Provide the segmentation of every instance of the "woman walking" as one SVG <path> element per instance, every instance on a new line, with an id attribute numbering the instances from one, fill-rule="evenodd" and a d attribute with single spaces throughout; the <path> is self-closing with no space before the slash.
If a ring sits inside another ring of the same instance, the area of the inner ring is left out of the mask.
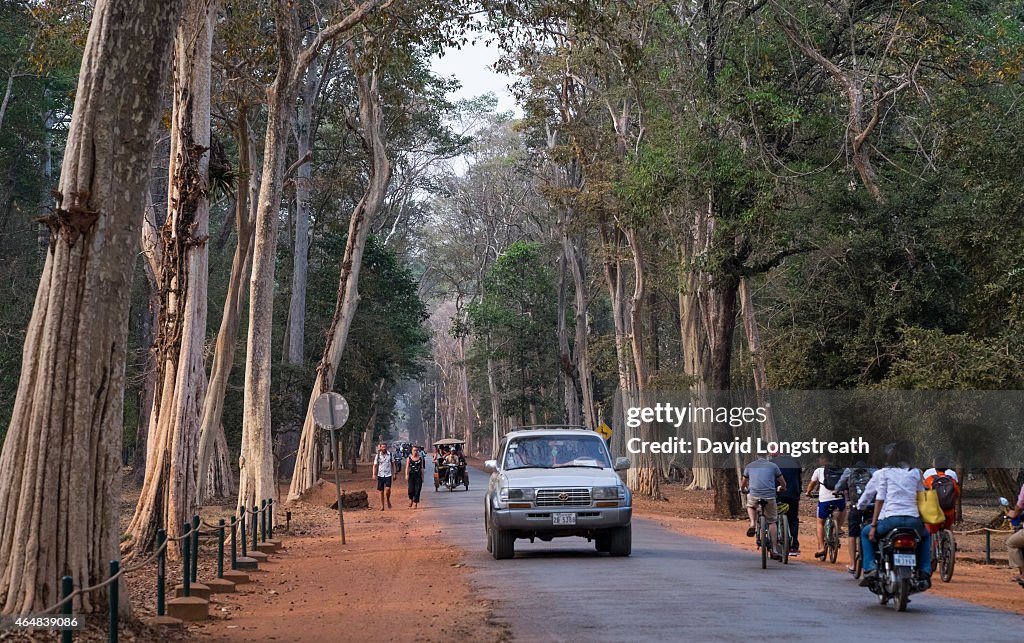
<path id="1" fill-rule="evenodd" d="M 408 459 L 406 470 L 406 477 L 408 484 L 408 492 L 411 508 L 418 508 L 423 481 L 425 459 L 420 455 L 418 446 L 413 446 L 411 454 Z"/>

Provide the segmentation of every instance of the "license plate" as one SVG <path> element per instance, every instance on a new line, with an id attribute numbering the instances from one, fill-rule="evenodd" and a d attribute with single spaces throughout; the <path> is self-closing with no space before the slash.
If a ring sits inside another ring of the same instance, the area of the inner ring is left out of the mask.
<path id="1" fill-rule="evenodd" d="M 894 566 L 901 566 L 914 567 L 916 564 L 916 555 L 912 554 L 902 554 L 894 553 Z"/>
<path id="2" fill-rule="evenodd" d="M 576 513 L 552 513 L 552 525 L 564 525 L 571 526 L 576 525 Z"/>

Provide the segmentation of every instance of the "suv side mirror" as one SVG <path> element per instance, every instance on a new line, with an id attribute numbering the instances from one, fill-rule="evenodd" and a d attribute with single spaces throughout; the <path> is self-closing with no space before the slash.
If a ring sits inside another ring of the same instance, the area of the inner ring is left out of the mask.
<path id="1" fill-rule="evenodd" d="M 497 460 L 486 460 L 484 463 L 484 468 L 487 473 L 495 473 L 497 470 Z"/>
<path id="2" fill-rule="evenodd" d="M 630 460 L 626 457 L 617 457 L 614 466 L 614 470 L 617 471 L 628 470 L 630 467 Z"/>

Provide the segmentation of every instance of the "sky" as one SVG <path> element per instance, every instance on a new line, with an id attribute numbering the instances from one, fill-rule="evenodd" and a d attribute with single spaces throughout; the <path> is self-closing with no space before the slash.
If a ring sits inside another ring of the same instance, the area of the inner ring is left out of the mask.
<path id="1" fill-rule="evenodd" d="M 460 90 L 449 95 L 453 99 L 469 98 L 492 92 L 498 97 L 498 111 L 507 111 L 514 110 L 517 114 L 522 113 L 516 107 L 515 101 L 507 87 L 512 80 L 509 76 L 494 72 L 490 67 L 499 59 L 500 51 L 496 43 L 489 46 L 479 39 L 475 44 L 469 43 L 459 50 L 453 49 L 449 50 L 441 57 L 432 59 L 432 69 L 438 74 L 444 76 L 454 76 L 463 84 Z"/>

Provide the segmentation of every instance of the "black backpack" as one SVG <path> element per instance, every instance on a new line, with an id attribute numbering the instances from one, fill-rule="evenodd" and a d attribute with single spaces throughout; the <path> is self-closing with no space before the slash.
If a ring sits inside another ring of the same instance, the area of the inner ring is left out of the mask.
<path id="1" fill-rule="evenodd" d="M 838 467 L 830 466 L 826 466 L 824 469 L 824 479 L 822 483 L 825 488 L 831 491 L 834 491 L 837 484 L 843 473 L 843 469 Z"/>
<path id="2" fill-rule="evenodd" d="M 848 493 L 850 502 L 856 504 L 862 496 L 867 485 L 871 478 L 872 474 L 866 469 L 854 469 L 848 479 Z"/>
<path id="3" fill-rule="evenodd" d="M 932 479 L 931 488 L 936 491 L 940 507 L 944 510 L 954 509 L 956 502 L 956 493 L 955 484 L 951 477 L 944 474 L 938 474 Z"/>

